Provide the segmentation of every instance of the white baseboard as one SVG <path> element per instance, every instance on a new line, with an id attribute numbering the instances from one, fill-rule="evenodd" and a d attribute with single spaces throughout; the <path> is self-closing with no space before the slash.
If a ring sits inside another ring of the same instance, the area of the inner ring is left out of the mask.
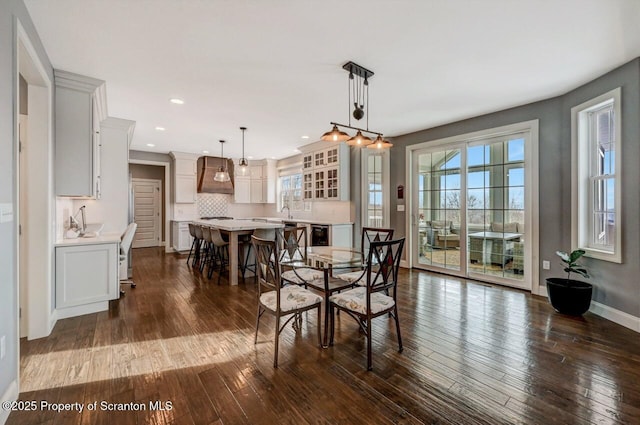
<path id="1" fill-rule="evenodd" d="M 589 311 L 597 315 L 640 333 L 640 318 L 594 301 L 592 301 Z"/>
<path id="2" fill-rule="evenodd" d="M 57 319 L 62 319 L 88 314 L 104 311 L 108 310 L 108 300 L 99 302 L 83 305 L 65 308 L 55 310 L 57 314 Z"/>
<path id="3" fill-rule="evenodd" d="M 17 401 L 19 393 L 18 388 L 18 381 L 14 379 L 9 385 L 5 392 L 4 392 L 0 398 L 0 402 L 11 401 Z M 12 411 L 0 408 L 0 424 L 5 424 L 11 412 Z"/>
<path id="4" fill-rule="evenodd" d="M 409 265 L 408 261 L 404 260 L 401 260 L 400 263 L 400 267 L 405 268 L 410 268 Z"/>

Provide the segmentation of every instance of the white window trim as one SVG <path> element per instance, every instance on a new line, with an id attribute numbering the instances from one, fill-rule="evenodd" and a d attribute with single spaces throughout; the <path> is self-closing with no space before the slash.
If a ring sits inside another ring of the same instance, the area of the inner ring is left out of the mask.
<path id="1" fill-rule="evenodd" d="M 390 210 L 389 206 L 390 202 L 389 175 L 390 177 L 390 154 L 389 150 L 378 151 L 378 150 L 365 149 L 361 149 L 361 180 L 362 184 L 361 189 L 361 206 L 361 223 L 368 223 L 367 209 L 369 192 L 368 187 L 368 159 L 370 155 L 382 155 L 382 179 L 383 227 L 390 227 Z"/>
<path id="2" fill-rule="evenodd" d="M 572 250 L 580 248 L 585 250 L 587 257 L 618 263 L 622 263 L 622 223 L 621 219 L 622 203 L 621 177 L 622 173 L 621 165 L 622 161 L 621 112 L 621 90 L 619 87 L 593 99 L 571 108 L 571 127 L 572 149 L 571 163 L 572 173 Z M 591 111 L 597 109 L 613 99 L 616 152 L 615 159 L 615 220 L 616 224 L 614 249 L 613 253 L 588 247 L 586 241 L 591 230 L 588 225 L 591 221 L 588 216 L 591 211 L 589 204 L 589 184 L 580 184 L 584 179 L 588 180 L 590 168 L 589 149 L 579 149 L 585 142 L 588 132 L 588 120 L 581 120 L 579 116 L 585 116 Z"/>

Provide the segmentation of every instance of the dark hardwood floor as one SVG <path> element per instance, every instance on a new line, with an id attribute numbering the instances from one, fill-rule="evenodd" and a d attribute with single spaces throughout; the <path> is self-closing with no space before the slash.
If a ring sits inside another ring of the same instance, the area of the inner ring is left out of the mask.
<path id="1" fill-rule="evenodd" d="M 435 423 L 458 424 L 640 424 L 640 335 L 588 312 L 582 319 L 555 314 L 545 299 L 514 290 L 475 283 L 419 271 L 401 270 L 399 302 L 404 351 L 399 354 L 393 320 L 383 316 L 374 321 L 373 372 L 366 372 L 366 343 L 355 322 L 344 314 L 338 316 L 335 347 L 320 349 L 317 345 L 315 312 L 305 314 L 302 331 L 297 334 L 289 324 L 281 337 L 279 369 L 272 368 L 274 321 L 269 315 L 262 322 L 257 346 L 253 342 L 256 307 L 256 289 L 252 280 L 234 287 L 208 280 L 185 264 L 185 257 L 150 248 L 134 250 L 134 276 L 138 288 L 124 287 L 127 295 L 111 304 L 109 311 L 59 321 L 50 337 L 21 343 L 21 400 L 39 402 L 36 411 L 12 412 L 7 424 L 312 424 Z M 60 412 L 40 409 L 40 403 L 80 403 L 85 410 Z M 116 412 L 102 408 L 145 406 L 147 410 Z M 150 410 L 149 402 L 161 401 L 166 410 Z"/>

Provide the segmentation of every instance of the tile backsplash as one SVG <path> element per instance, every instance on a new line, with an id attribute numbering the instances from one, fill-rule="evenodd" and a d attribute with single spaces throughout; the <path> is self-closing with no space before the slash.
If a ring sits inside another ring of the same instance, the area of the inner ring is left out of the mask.
<path id="1" fill-rule="evenodd" d="M 232 200 L 232 195 L 220 194 L 213 194 L 201 193 L 197 195 L 198 213 L 200 217 L 209 216 L 207 217 L 218 216 L 228 216 L 228 207 Z"/>

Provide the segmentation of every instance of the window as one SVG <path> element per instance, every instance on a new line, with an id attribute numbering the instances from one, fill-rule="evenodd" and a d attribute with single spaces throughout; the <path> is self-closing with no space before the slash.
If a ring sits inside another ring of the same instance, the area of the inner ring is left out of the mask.
<path id="1" fill-rule="evenodd" d="M 302 174 L 300 173 L 282 176 L 279 178 L 279 204 L 278 209 L 282 209 L 284 206 L 289 207 L 291 211 L 302 211 L 304 207 L 302 195 Z"/>
<path id="2" fill-rule="evenodd" d="M 363 226 L 372 227 L 389 227 L 388 185 L 384 183 L 389 174 L 389 155 L 388 151 L 373 151 L 366 149 L 362 149 L 362 168 L 363 194 L 362 198 L 365 202 L 362 207 L 362 220 Z"/>
<path id="3" fill-rule="evenodd" d="M 585 250 L 589 257 L 621 263 L 621 192 L 620 175 L 621 155 L 620 118 L 620 88 L 572 108 L 572 160 L 573 164 L 572 185 L 572 242 L 574 246 Z"/>

